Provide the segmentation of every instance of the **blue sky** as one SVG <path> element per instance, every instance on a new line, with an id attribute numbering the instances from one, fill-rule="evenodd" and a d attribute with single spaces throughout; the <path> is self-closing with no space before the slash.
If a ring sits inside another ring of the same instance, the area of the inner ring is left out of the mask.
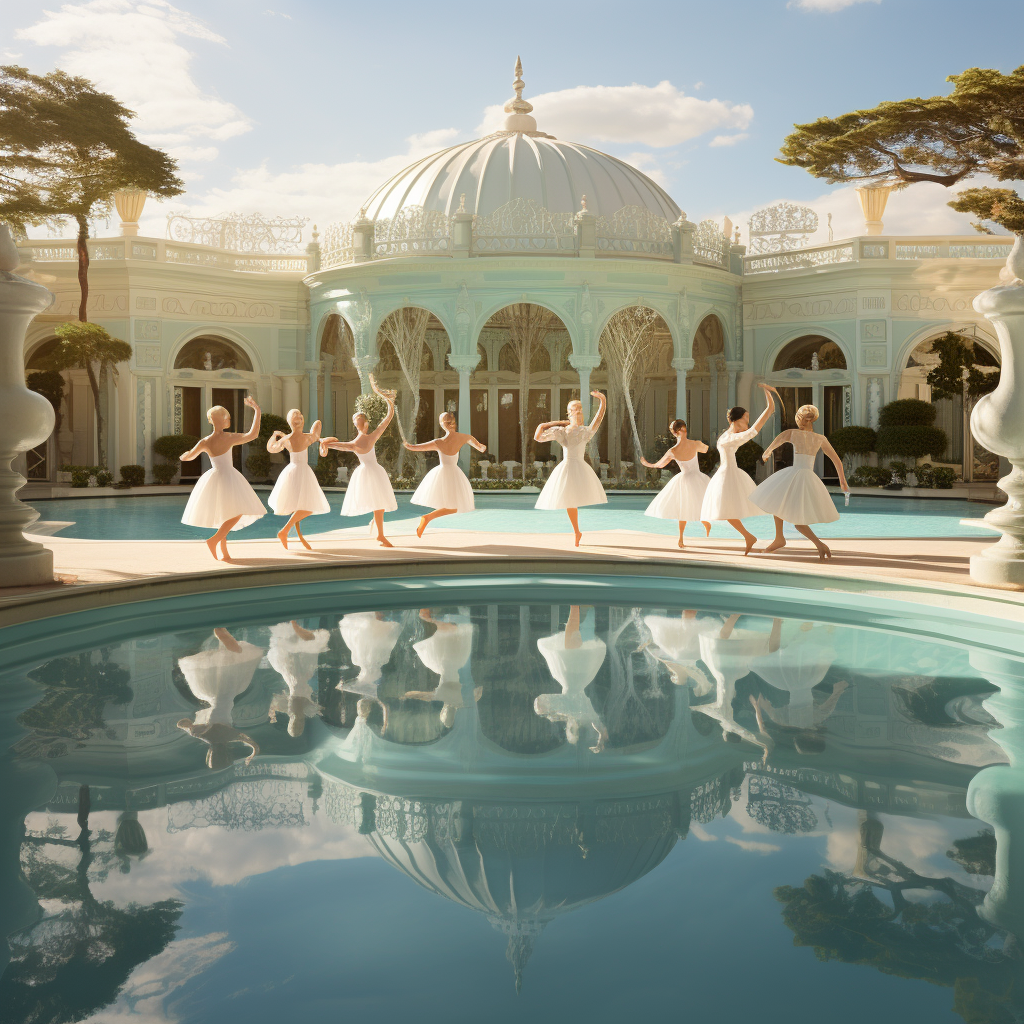
<path id="1" fill-rule="evenodd" d="M 803 202 L 834 215 L 837 237 L 861 230 L 852 190 L 834 189 L 772 159 L 792 123 L 892 99 L 947 92 L 946 75 L 974 65 L 1010 70 L 1024 62 L 1024 4 L 986 0 L 971 5 L 978 27 L 972 30 L 963 4 L 937 0 L 763 0 L 757 2 L 567 3 L 344 3 L 309 0 L 230 0 L 94 0 L 61 4 L 39 0 L 7 9 L 0 33 L 0 59 L 43 72 L 57 65 L 89 77 L 138 111 L 138 134 L 178 156 L 189 193 L 163 207 L 149 203 L 142 229 L 161 236 L 167 209 L 210 214 L 233 211 L 306 216 L 321 223 L 352 216 L 373 188 L 415 157 L 486 132 L 498 107 L 511 95 L 512 66 L 519 53 L 540 129 L 627 158 L 662 183 L 692 219 L 728 216 L 743 225 L 752 210 L 782 198 Z M 918 186 L 889 200 L 886 229 L 916 233 L 970 231 L 967 218 L 948 211 L 946 189 Z"/>

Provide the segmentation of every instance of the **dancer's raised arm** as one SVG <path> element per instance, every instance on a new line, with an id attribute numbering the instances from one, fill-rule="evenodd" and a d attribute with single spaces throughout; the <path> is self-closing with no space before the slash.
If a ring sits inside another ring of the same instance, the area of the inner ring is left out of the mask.
<path id="1" fill-rule="evenodd" d="M 436 441 L 432 440 L 431 441 L 415 444 L 407 442 L 403 442 L 404 448 L 410 451 L 439 451 Z"/>
<path id="2" fill-rule="evenodd" d="M 249 431 L 239 435 L 239 439 L 235 444 L 243 444 L 248 443 L 258 438 L 261 419 L 261 411 L 259 406 L 251 396 L 247 395 L 243 403 L 254 410 L 254 416 Z"/>
<path id="3" fill-rule="evenodd" d="M 568 426 L 571 421 L 565 420 L 559 420 L 557 421 L 549 421 L 539 424 L 535 431 L 534 438 L 535 442 L 540 442 L 542 433 L 553 427 Z"/>
<path id="4" fill-rule="evenodd" d="M 373 375 L 370 375 L 370 380 L 371 386 L 374 392 L 385 400 L 388 406 L 387 414 L 375 430 L 370 433 L 371 440 L 375 443 L 387 428 L 393 419 L 395 412 L 395 404 L 396 393 L 393 391 L 380 389 Z"/>
<path id="5" fill-rule="evenodd" d="M 322 432 L 322 421 L 318 419 L 312 425 L 309 431 L 310 441 L 310 445 L 317 443 Z"/>
<path id="6" fill-rule="evenodd" d="M 776 388 L 761 382 L 759 386 L 764 390 L 767 398 L 768 404 L 766 408 L 759 416 L 752 426 L 752 428 L 756 433 L 761 429 L 774 412 L 774 405 L 773 392 L 777 394 Z"/>
<path id="7" fill-rule="evenodd" d="M 321 437 L 319 440 L 319 450 L 322 457 L 326 456 L 329 449 L 341 451 L 353 451 L 355 446 L 355 442 L 345 442 L 333 436 Z"/>
<path id="8" fill-rule="evenodd" d="M 468 435 L 468 443 L 479 452 L 487 452 L 487 446 L 478 440 L 472 435 Z"/>
<path id="9" fill-rule="evenodd" d="M 592 397 L 597 398 L 600 404 L 598 409 L 592 420 L 589 428 L 592 433 L 596 433 L 605 415 L 607 404 L 607 398 L 602 392 L 595 390 L 590 393 Z"/>
<path id="10" fill-rule="evenodd" d="M 660 469 L 665 467 L 677 457 L 673 454 L 678 444 L 673 446 L 655 463 L 650 463 L 642 455 L 640 459 L 641 464 L 650 469 Z M 694 441 L 696 453 L 701 454 L 707 452 L 710 448 L 702 441 Z"/>

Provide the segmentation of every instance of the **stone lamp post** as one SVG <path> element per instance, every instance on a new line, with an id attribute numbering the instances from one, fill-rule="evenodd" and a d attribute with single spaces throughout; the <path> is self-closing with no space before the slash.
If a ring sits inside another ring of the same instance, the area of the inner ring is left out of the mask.
<path id="1" fill-rule="evenodd" d="M 971 416 L 971 431 L 976 440 L 988 450 L 1007 459 L 1011 463 L 1012 471 L 997 484 L 1008 497 L 1006 504 L 988 513 L 981 522 L 1002 534 L 1001 539 L 970 560 L 971 578 L 985 585 L 1024 590 L 1024 237 L 1018 233 L 1001 277 L 1005 282 L 978 295 L 973 302 L 974 308 L 992 322 L 999 340 L 1001 371 L 998 387 L 977 402 Z"/>
<path id="2" fill-rule="evenodd" d="M 50 550 L 25 538 L 23 530 L 38 518 L 38 512 L 14 497 L 26 479 L 12 469 L 12 462 L 17 455 L 38 445 L 49 437 L 55 425 L 54 410 L 46 398 L 29 390 L 25 385 L 24 342 L 26 330 L 33 317 L 51 304 L 54 298 L 48 290 L 13 273 L 19 262 L 18 252 L 6 226 L 0 223 L 0 586 L 27 586 L 53 582 L 53 556 Z"/>

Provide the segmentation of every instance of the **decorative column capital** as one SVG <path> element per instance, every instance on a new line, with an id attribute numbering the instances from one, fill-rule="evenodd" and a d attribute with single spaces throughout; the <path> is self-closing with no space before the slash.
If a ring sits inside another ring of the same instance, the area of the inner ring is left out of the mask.
<path id="1" fill-rule="evenodd" d="M 460 373 L 471 373 L 479 363 L 479 353 L 459 354 L 449 353 L 447 358 L 450 367 Z"/>
<path id="2" fill-rule="evenodd" d="M 687 373 L 695 368 L 695 360 L 690 357 L 676 357 L 671 360 L 671 367 L 678 372 Z"/>
<path id="3" fill-rule="evenodd" d="M 740 372 L 743 370 L 743 360 L 726 360 L 725 365 L 728 372 L 732 374 Z"/>
<path id="4" fill-rule="evenodd" d="M 597 368 L 600 364 L 600 358 L 590 354 L 584 354 L 570 353 L 568 357 L 568 361 L 573 368 L 579 373 L 588 373 Z"/>

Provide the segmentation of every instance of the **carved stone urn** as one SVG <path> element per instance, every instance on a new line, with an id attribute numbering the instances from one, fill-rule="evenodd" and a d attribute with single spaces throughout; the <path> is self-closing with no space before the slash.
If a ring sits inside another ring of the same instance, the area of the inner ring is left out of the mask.
<path id="1" fill-rule="evenodd" d="M 1012 471 L 997 484 L 1008 497 L 1006 504 L 988 513 L 982 521 L 1002 534 L 1001 539 L 970 560 L 970 571 L 973 579 L 985 585 L 1024 590 L 1024 236 L 1018 234 L 1001 276 L 1006 283 L 983 292 L 974 299 L 974 308 L 992 322 L 999 340 L 1001 371 L 999 384 L 995 390 L 978 401 L 971 415 L 971 433 L 986 449 L 1008 459 Z"/>
<path id="2" fill-rule="evenodd" d="M 51 304 L 54 298 L 48 290 L 13 273 L 19 262 L 18 252 L 5 225 L 0 224 L 0 585 L 7 587 L 36 585 L 53 582 L 53 558 L 50 550 L 25 538 L 23 530 L 38 518 L 38 513 L 15 496 L 26 480 L 11 467 L 15 456 L 44 442 L 53 430 L 55 419 L 54 411 L 48 400 L 28 389 L 25 382 L 24 343 L 26 330 L 33 317 Z"/>

